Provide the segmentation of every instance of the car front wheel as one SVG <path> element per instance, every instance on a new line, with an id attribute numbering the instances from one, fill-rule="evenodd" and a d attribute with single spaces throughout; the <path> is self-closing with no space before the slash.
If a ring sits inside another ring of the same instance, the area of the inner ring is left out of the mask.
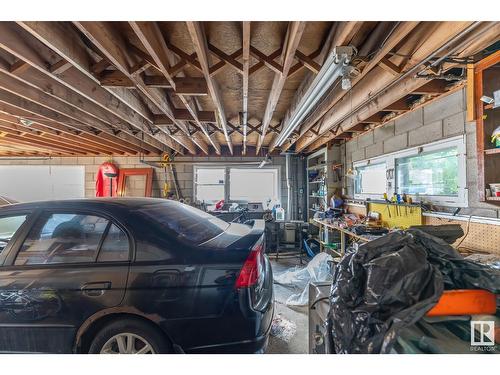
<path id="1" fill-rule="evenodd" d="M 92 342 L 88 353 L 97 354 L 149 354 L 170 353 L 169 346 L 159 329 L 143 322 L 130 319 L 119 320 L 109 324 L 99 331 Z"/>

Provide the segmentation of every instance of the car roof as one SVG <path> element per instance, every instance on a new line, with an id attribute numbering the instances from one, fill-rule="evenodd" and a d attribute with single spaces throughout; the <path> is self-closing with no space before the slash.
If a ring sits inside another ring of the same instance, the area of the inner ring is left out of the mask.
<path id="1" fill-rule="evenodd" d="M 16 203 L 8 206 L 0 207 L 0 212 L 4 211 L 19 210 L 45 209 L 63 207 L 61 206 L 70 207 L 104 209 L 114 209 L 119 208 L 127 210 L 154 204 L 162 204 L 169 205 L 182 204 L 171 200 L 156 198 L 135 198 L 129 197 L 111 198 L 87 198 L 77 199 L 55 200 L 36 201 L 24 203 Z"/>

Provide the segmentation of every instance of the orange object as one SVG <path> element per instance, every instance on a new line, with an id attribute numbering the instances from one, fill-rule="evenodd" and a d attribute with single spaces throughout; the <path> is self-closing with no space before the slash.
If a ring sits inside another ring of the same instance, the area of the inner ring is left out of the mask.
<path id="1" fill-rule="evenodd" d="M 438 302 L 431 310 L 427 312 L 426 316 L 460 315 L 491 314 L 495 314 L 496 310 L 496 296 L 495 294 L 485 290 L 451 290 L 449 291 L 444 291 Z"/>

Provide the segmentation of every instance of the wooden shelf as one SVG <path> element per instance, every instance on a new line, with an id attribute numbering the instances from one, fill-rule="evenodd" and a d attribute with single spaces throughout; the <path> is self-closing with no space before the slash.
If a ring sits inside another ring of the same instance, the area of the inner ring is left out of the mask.
<path id="1" fill-rule="evenodd" d="M 493 196 L 491 197 L 486 197 L 486 200 L 489 201 L 500 201 L 500 197 L 495 197 L 497 196 L 493 197 Z"/>
<path id="2" fill-rule="evenodd" d="M 322 169 L 328 166 L 327 165 L 326 163 L 324 164 L 322 164 L 308 167 L 308 170 L 317 170 Z"/>
<path id="3" fill-rule="evenodd" d="M 499 154 L 500 154 L 500 148 L 495 148 L 493 149 L 485 149 L 484 152 L 486 155 Z"/>

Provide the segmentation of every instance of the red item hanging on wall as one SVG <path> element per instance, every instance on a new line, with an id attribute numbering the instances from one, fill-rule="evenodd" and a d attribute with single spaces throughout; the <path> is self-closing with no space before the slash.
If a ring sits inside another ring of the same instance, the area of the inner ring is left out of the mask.
<path id="1" fill-rule="evenodd" d="M 119 171 L 118 167 L 114 164 L 110 162 L 105 162 L 101 164 L 97 172 L 96 177 L 95 185 L 96 197 L 104 197 L 117 196 L 118 179 L 117 177 L 113 178 L 108 177 L 104 174 L 108 173 L 112 173 L 118 175 Z M 112 185 L 112 194 L 110 194 L 111 190 Z"/>

